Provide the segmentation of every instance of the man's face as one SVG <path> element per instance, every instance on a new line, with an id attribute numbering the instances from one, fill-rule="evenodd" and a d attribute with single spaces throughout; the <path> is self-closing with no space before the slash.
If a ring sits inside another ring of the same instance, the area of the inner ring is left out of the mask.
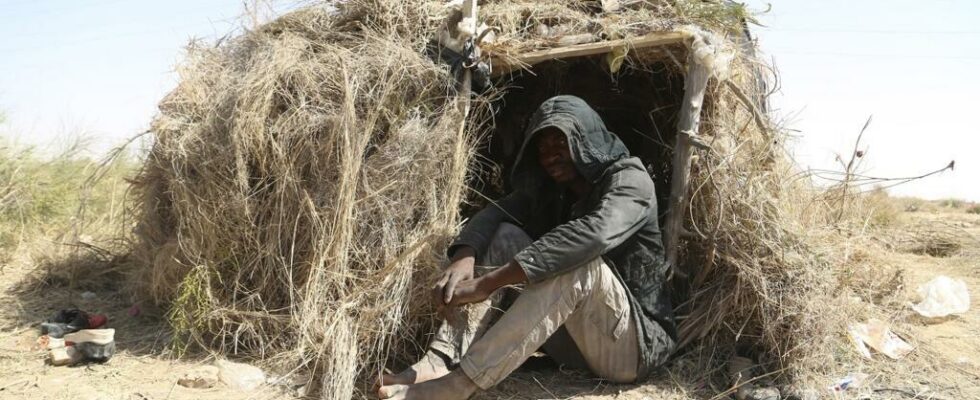
<path id="1" fill-rule="evenodd" d="M 541 167 L 556 183 L 567 183 L 572 181 L 577 178 L 578 174 L 571 156 L 566 136 L 563 132 L 555 128 L 548 128 L 538 132 L 536 142 L 538 153 L 538 160 Z"/>

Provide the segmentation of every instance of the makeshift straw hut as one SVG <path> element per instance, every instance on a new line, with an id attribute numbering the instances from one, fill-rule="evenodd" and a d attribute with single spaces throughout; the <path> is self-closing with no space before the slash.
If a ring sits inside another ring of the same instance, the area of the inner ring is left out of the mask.
<path id="1" fill-rule="evenodd" d="M 542 100 L 557 94 L 574 94 L 588 101 L 636 155 L 646 162 L 657 183 L 684 343 L 672 369 L 699 371 L 691 380 L 702 380 L 738 351 L 750 354 L 787 381 L 799 380 L 831 364 L 819 350 L 834 328 L 818 310 L 831 298 L 829 270 L 802 228 L 782 151 L 782 137 L 766 115 L 765 66 L 754 58 L 743 6 L 723 1 L 677 0 L 530 1 L 504 0 L 480 2 L 349 0 L 304 8 L 217 44 L 193 43 L 179 69 L 181 83 L 162 102 L 153 126 L 155 141 L 136 183 L 139 211 L 132 277 L 138 292 L 166 309 L 180 350 L 192 346 L 253 359 L 305 377 L 323 398 L 348 398 L 364 393 L 365 383 L 387 363 L 408 361 L 421 350 L 434 319 L 424 294 L 443 262 L 444 246 L 474 208 L 507 189 L 506 177 L 530 113 Z"/>

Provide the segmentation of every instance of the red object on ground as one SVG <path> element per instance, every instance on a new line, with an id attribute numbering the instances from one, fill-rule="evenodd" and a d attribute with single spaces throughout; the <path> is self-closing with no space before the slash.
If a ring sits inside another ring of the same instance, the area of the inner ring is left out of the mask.
<path id="1" fill-rule="evenodd" d="M 108 321 L 107 315 L 99 314 L 92 314 L 94 315 L 89 315 L 88 320 L 88 329 L 97 329 L 105 325 Z"/>

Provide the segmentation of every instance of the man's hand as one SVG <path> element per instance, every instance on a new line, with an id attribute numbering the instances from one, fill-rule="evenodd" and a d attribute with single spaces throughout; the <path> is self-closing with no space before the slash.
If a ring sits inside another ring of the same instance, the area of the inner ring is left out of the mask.
<path id="1" fill-rule="evenodd" d="M 455 307 L 467 304 L 482 302 L 488 298 L 497 288 L 494 284 L 486 279 L 482 278 L 471 279 L 462 281 L 457 284 L 450 296 L 450 301 L 445 304 L 449 307 Z"/>
<path id="2" fill-rule="evenodd" d="M 526 282 L 527 278 L 523 270 L 515 260 L 505 265 L 495 269 L 487 274 L 478 278 L 465 280 L 459 282 L 454 286 L 454 290 L 447 296 L 448 300 L 441 305 L 452 307 L 473 303 L 480 302 L 487 299 L 493 292 L 502 287 L 509 285 Z"/>
<path id="3" fill-rule="evenodd" d="M 453 254 L 453 260 L 449 267 L 445 270 L 442 277 L 434 286 L 432 292 L 433 298 L 436 303 L 442 305 L 450 304 L 457 286 L 461 282 L 473 280 L 474 275 L 475 257 L 475 252 L 471 247 L 463 246 Z"/>

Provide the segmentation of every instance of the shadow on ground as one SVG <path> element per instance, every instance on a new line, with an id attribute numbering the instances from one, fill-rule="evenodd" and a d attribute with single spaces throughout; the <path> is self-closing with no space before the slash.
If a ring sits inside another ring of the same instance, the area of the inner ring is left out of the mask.
<path id="1" fill-rule="evenodd" d="M 155 398 L 159 395 L 175 399 L 208 398 L 232 399 L 254 397 L 243 393 L 204 391 L 174 386 L 175 378 L 196 365 L 209 363 L 204 359 L 193 355 L 176 362 L 170 347 L 172 334 L 160 311 L 147 305 L 134 303 L 125 286 L 125 278 L 118 264 L 127 260 L 83 256 L 61 258 L 30 267 L 3 266 L 0 271 L 0 335 L 4 339 L 0 351 L 0 371 L 9 378 L 0 379 L 0 399 L 5 393 L 54 399 L 77 393 L 84 398 Z M 490 391 L 479 393 L 473 399 L 562 399 L 566 398 L 639 400 L 646 399 L 705 399 L 694 395 L 695 389 L 685 387 L 662 374 L 640 385 L 620 385 L 598 379 L 583 371 L 563 369 L 546 357 L 534 357 L 510 377 Z M 105 314 L 109 319 L 108 327 L 116 329 L 117 356 L 105 364 L 85 364 L 69 368 L 45 366 L 43 353 L 28 350 L 39 335 L 39 325 L 60 309 L 78 308 L 91 313 Z M 73 391 L 52 391 L 44 388 L 45 382 L 59 382 L 70 377 L 80 382 Z M 255 398 L 293 398 L 280 390 Z M 140 315 L 129 315 L 134 305 L 140 309 Z"/>
<path id="2" fill-rule="evenodd" d="M 168 356 L 171 333 L 159 310 L 147 305 L 134 303 L 123 286 L 125 281 L 118 267 L 126 259 L 117 257 L 105 258 L 97 254 L 84 254 L 48 260 L 38 266 L 22 269 L 8 268 L 2 273 L 4 306 L 0 311 L 0 331 L 15 332 L 27 337 L 40 335 L 40 325 L 61 309 L 77 308 L 90 313 L 107 315 L 109 321 L 106 327 L 115 329 L 116 350 L 139 356 L 145 355 Z"/>

